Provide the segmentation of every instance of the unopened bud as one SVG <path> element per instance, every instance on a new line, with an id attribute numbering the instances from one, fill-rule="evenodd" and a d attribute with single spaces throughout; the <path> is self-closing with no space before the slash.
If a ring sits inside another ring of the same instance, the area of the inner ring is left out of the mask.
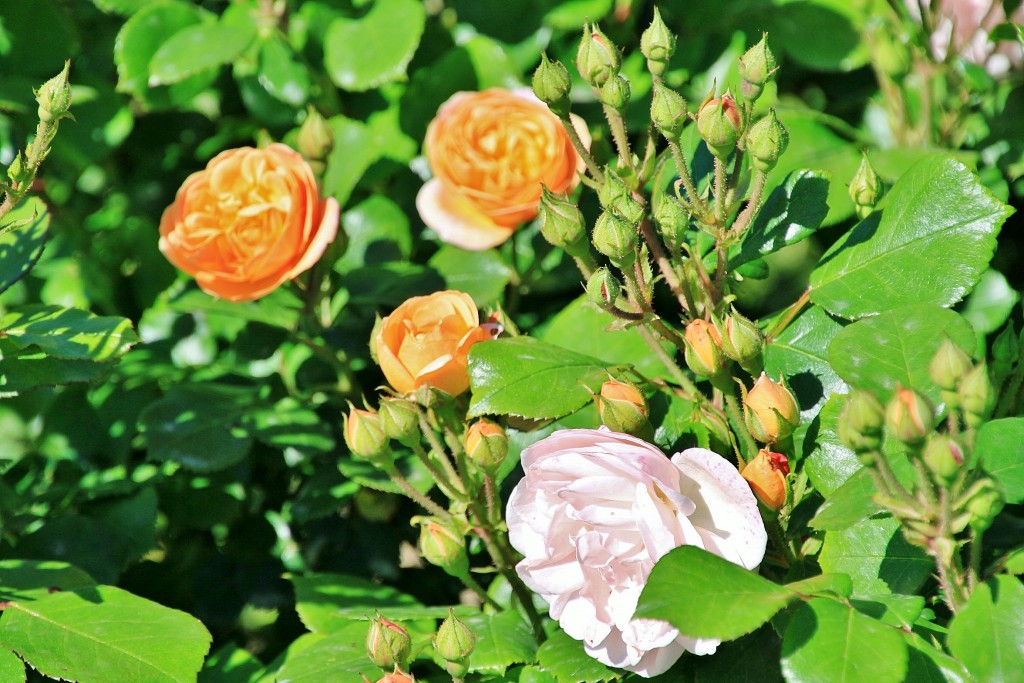
<path id="1" fill-rule="evenodd" d="M 41 122 L 46 123 L 57 121 L 67 116 L 71 103 L 71 88 L 69 82 L 70 61 L 66 61 L 63 70 L 56 76 L 45 82 L 35 93 L 38 106 L 38 117 Z"/>
<path id="2" fill-rule="evenodd" d="M 614 432 L 626 433 L 634 435 L 641 435 L 652 429 L 648 420 L 648 408 L 646 399 L 635 385 L 615 380 L 610 380 L 603 383 L 599 394 L 594 397 L 602 423 Z"/>
<path id="3" fill-rule="evenodd" d="M 865 218 L 872 210 L 881 198 L 882 192 L 882 181 L 871 165 L 865 152 L 862 156 L 860 165 L 849 186 L 849 195 L 853 202 L 858 218 Z"/>
<path id="4" fill-rule="evenodd" d="M 838 421 L 838 434 L 840 441 L 857 453 L 880 450 L 882 441 L 882 429 L 884 422 L 884 408 L 875 396 L 867 391 L 854 389 L 847 398 Z"/>
<path id="5" fill-rule="evenodd" d="M 701 405 L 697 415 L 697 420 L 708 432 L 711 450 L 718 452 L 731 449 L 732 433 L 725 415 L 721 411 L 712 409 L 709 405 Z"/>
<path id="6" fill-rule="evenodd" d="M 379 419 L 382 430 L 387 437 L 405 443 L 419 434 L 419 414 L 414 404 L 404 399 L 386 397 L 381 399 L 378 412 Z"/>
<path id="7" fill-rule="evenodd" d="M 446 663 L 446 669 L 450 675 L 458 679 L 463 679 L 468 671 L 467 661 L 475 648 L 476 637 L 472 630 L 454 614 L 454 610 L 450 608 L 448 617 L 442 622 L 433 641 L 435 650 Z"/>
<path id="8" fill-rule="evenodd" d="M 541 232 L 545 239 L 554 246 L 561 248 L 571 255 L 581 257 L 590 250 L 583 217 L 577 205 L 566 196 L 550 192 L 546 186 L 542 185 L 542 196 L 538 211 L 538 216 Z"/>
<path id="9" fill-rule="evenodd" d="M 323 162 L 328 156 L 334 145 L 334 134 L 327 121 L 312 105 L 308 110 L 307 115 L 298 132 L 297 141 L 298 151 L 309 161 L 318 161 Z"/>
<path id="10" fill-rule="evenodd" d="M 532 86 L 534 94 L 552 110 L 558 116 L 564 118 L 568 116 L 570 108 L 569 94 L 571 89 L 571 80 L 567 69 L 558 61 L 551 61 L 542 53 L 540 64 L 534 72 L 532 79 Z"/>
<path id="11" fill-rule="evenodd" d="M 783 454 L 761 449 L 755 458 L 748 462 L 741 471 L 741 475 L 749 484 L 759 501 L 771 510 L 779 510 L 786 502 L 788 489 L 786 476 L 789 472 L 788 458 Z"/>
<path id="12" fill-rule="evenodd" d="M 598 218 L 594 226 L 592 240 L 594 247 L 603 254 L 616 262 L 627 260 L 633 255 L 637 240 L 637 231 L 635 225 L 611 212 L 606 210 Z"/>
<path id="13" fill-rule="evenodd" d="M 926 466 L 935 476 L 937 481 L 946 485 L 950 484 L 959 472 L 964 460 L 963 450 L 956 442 L 946 435 L 933 433 L 928 438 L 922 453 L 922 458 Z"/>
<path id="14" fill-rule="evenodd" d="M 899 388 L 887 404 L 885 412 L 885 425 L 890 434 L 900 441 L 909 445 L 920 444 L 934 428 L 934 417 L 932 407 L 926 399 L 915 391 L 904 388 Z"/>
<path id="15" fill-rule="evenodd" d="M 752 375 L 761 372 L 763 365 L 762 353 L 764 345 L 764 336 L 756 324 L 733 310 L 719 329 L 721 338 L 722 351 L 729 358 L 737 362 L 741 367 Z"/>
<path id="16" fill-rule="evenodd" d="M 420 525 L 419 549 L 422 556 L 428 563 L 442 568 L 449 574 L 456 577 L 465 576 L 470 568 L 465 546 L 464 534 L 457 530 L 453 524 L 447 523 L 435 518 L 423 517 L 415 517 L 410 521 Z"/>
<path id="17" fill-rule="evenodd" d="M 386 669 L 387 668 L 404 666 L 410 658 L 412 644 L 411 638 L 407 630 L 401 625 L 385 618 L 378 612 L 372 621 L 366 639 L 366 649 L 369 656 L 376 666 Z"/>
<path id="18" fill-rule="evenodd" d="M 655 76 L 661 76 L 666 69 L 670 58 L 675 50 L 675 37 L 669 30 L 662 19 L 659 10 L 655 6 L 653 19 L 650 26 L 641 34 L 640 50 L 647 60 L 647 67 L 650 73 Z"/>
<path id="19" fill-rule="evenodd" d="M 977 427 L 990 416 L 995 406 L 995 395 L 986 365 L 982 363 L 974 367 L 964 375 L 958 389 L 959 402 L 964 413 L 965 421 L 972 427 Z"/>
<path id="20" fill-rule="evenodd" d="M 754 168 L 766 173 L 772 170 L 776 165 L 778 160 L 787 148 L 789 139 L 787 131 L 778 120 L 774 108 L 769 111 L 769 114 L 757 121 L 750 129 L 747 136 L 747 150 Z"/>
<path id="21" fill-rule="evenodd" d="M 644 215 L 644 206 L 634 198 L 629 188 L 617 174 L 609 169 L 605 174 L 605 181 L 598 190 L 598 198 L 603 208 L 611 212 L 635 225 L 639 224 Z"/>
<path id="22" fill-rule="evenodd" d="M 749 49 L 738 61 L 739 74 L 743 82 L 743 95 L 751 101 L 756 100 L 763 91 L 764 86 L 774 78 L 774 74 L 778 69 L 775 58 L 767 44 L 767 34 L 762 34 L 761 40 Z"/>
<path id="23" fill-rule="evenodd" d="M 466 454 L 469 460 L 486 472 L 494 472 L 507 456 L 508 450 L 508 438 L 505 431 L 498 423 L 485 419 L 480 419 L 471 426 L 465 434 L 464 443 Z"/>
<path id="24" fill-rule="evenodd" d="M 388 438 L 383 429 L 378 415 L 369 411 L 351 407 L 344 423 L 344 439 L 351 453 L 357 457 L 373 459 L 387 452 L 388 446 Z"/>
<path id="25" fill-rule="evenodd" d="M 777 382 L 772 380 L 763 372 L 744 398 L 744 416 L 746 425 L 751 434 L 756 440 L 771 444 L 780 441 L 790 435 L 799 422 L 799 410 L 794 397 L 781 380 Z"/>
<path id="26" fill-rule="evenodd" d="M 385 675 L 376 681 L 376 683 L 415 683 L 415 679 L 411 673 L 407 673 L 401 669 L 396 665 L 392 673 L 385 674 Z"/>
<path id="27" fill-rule="evenodd" d="M 675 141 L 679 139 L 688 121 L 688 112 L 686 100 L 675 91 L 657 82 L 653 90 L 651 109 L 651 120 L 668 140 Z"/>
<path id="28" fill-rule="evenodd" d="M 947 338 L 941 344 L 929 364 L 929 375 L 933 382 L 941 389 L 947 391 L 955 391 L 964 375 L 972 369 L 973 365 L 969 356 L 957 345 Z"/>
<path id="29" fill-rule="evenodd" d="M 687 366 L 698 376 L 711 378 L 719 376 L 726 367 L 727 361 L 722 351 L 722 341 L 718 330 L 708 321 L 701 319 L 696 319 L 688 324 L 684 333 L 685 350 L 684 355 Z"/>
<path id="30" fill-rule="evenodd" d="M 7 176 L 12 186 L 17 188 L 26 180 L 23 175 L 24 173 L 24 158 L 19 150 L 7 169 Z"/>
<path id="31" fill-rule="evenodd" d="M 606 81 L 601 87 L 599 91 L 599 98 L 602 103 L 620 112 L 624 110 L 629 101 L 631 94 L 631 90 L 628 80 L 619 73 Z"/>
<path id="32" fill-rule="evenodd" d="M 660 234 L 668 246 L 673 249 L 679 249 L 686 241 L 686 232 L 689 225 L 689 215 L 680 202 L 667 193 L 663 193 L 654 212 L 654 219 Z"/>
<path id="33" fill-rule="evenodd" d="M 1001 490 L 991 479 L 983 479 L 976 484 L 974 492 L 966 503 L 966 510 L 970 516 L 969 525 L 979 532 L 989 528 L 1005 504 L 1005 499 Z"/>
<path id="34" fill-rule="evenodd" d="M 742 118 L 736 102 L 730 93 L 727 92 L 720 97 L 708 99 L 702 104 L 697 114 L 697 125 L 699 133 L 713 155 L 718 158 L 724 160 L 731 154 L 743 130 Z"/>
<path id="35" fill-rule="evenodd" d="M 602 266 L 595 271 L 588 281 L 586 290 L 589 300 L 600 308 L 606 310 L 614 306 L 621 292 L 621 284 L 616 277 L 606 268 Z"/>
<path id="36" fill-rule="evenodd" d="M 576 63 L 578 71 L 585 81 L 597 89 L 603 86 L 608 79 L 618 74 L 621 64 L 621 57 L 617 48 L 600 30 L 596 25 L 584 25 L 584 34 L 577 52 L 577 58 Z"/>

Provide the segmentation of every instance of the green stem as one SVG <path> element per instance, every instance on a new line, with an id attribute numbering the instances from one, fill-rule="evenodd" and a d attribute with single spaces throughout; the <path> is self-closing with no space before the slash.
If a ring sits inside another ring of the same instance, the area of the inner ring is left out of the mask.
<path id="1" fill-rule="evenodd" d="M 743 416 L 742 410 L 737 399 L 733 393 L 728 391 L 724 391 L 727 414 L 735 432 L 743 443 L 743 447 L 746 451 L 752 457 L 756 455 L 759 449 L 757 443 L 753 438 L 746 426 Z M 741 469 L 746 465 L 747 460 L 741 452 L 737 452 L 738 468 Z"/>
<path id="2" fill-rule="evenodd" d="M 761 207 L 762 199 L 767 177 L 767 174 L 758 170 L 755 174 L 753 189 L 747 205 L 735 222 L 732 227 L 733 234 L 737 237 L 741 237 L 749 226 L 753 218 L 757 213 Z"/>
<path id="3" fill-rule="evenodd" d="M 603 109 L 611 130 L 614 143 L 617 150 L 622 168 L 633 169 L 632 157 L 629 143 L 623 119 L 621 113 L 614 108 L 607 105 L 603 105 Z"/>
<path id="4" fill-rule="evenodd" d="M 689 399 L 694 400 L 701 395 L 699 391 L 692 381 L 685 374 L 680 367 L 653 336 L 650 330 L 645 325 L 640 325 L 636 328 L 653 352 L 662 362 L 672 377 L 685 391 L 688 395 Z"/>
<path id="5" fill-rule="evenodd" d="M 435 482 L 446 496 L 453 499 L 458 499 L 461 492 L 449 478 L 445 473 L 441 471 L 431 459 L 418 440 L 412 440 L 409 445 L 415 455 L 427 469 L 433 478 Z"/>
<path id="6" fill-rule="evenodd" d="M 393 463 L 389 466 L 385 466 L 384 470 L 392 481 L 400 488 L 405 495 L 425 509 L 431 514 L 445 520 L 452 518 L 450 513 L 425 495 L 413 487 L 410 483 L 398 470 Z"/>
<path id="7" fill-rule="evenodd" d="M 577 152 L 583 160 L 592 178 L 600 184 L 604 184 L 604 177 L 603 173 L 591 154 L 583 143 L 570 118 L 566 115 L 561 121 L 573 145 Z"/>
<path id="8" fill-rule="evenodd" d="M 971 527 L 970 534 L 969 565 L 970 569 L 968 575 L 968 588 L 971 593 L 980 581 L 982 574 L 982 542 L 984 531 Z"/>
<path id="9" fill-rule="evenodd" d="M 471 574 L 467 571 L 465 575 L 459 577 L 462 582 L 468 587 L 489 607 L 497 611 L 501 611 L 501 606 L 489 596 L 484 588 L 473 578 Z"/>
<path id="10" fill-rule="evenodd" d="M 790 568 L 798 562 L 798 558 L 785 538 L 785 533 L 781 526 L 778 513 L 762 513 L 762 518 L 765 523 L 765 527 L 773 543 L 782 554 Z"/>
<path id="11" fill-rule="evenodd" d="M 690 173 L 689 166 L 678 140 L 670 140 L 668 142 L 679 175 L 688 196 L 690 205 L 698 209 L 698 212 L 704 221 L 707 210 L 707 206 L 702 198 L 698 193 L 692 177 Z"/>
<path id="12" fill-rule="evenodd" d="M 583 256 L 572 256 L 578 268 L 585 279 L 588 283 L 597 268 L 597 264 L 592 255 L 588 253 Z"/>
<path id="13" fill-rule="evenodd" d="M 444 447 L 438 439 L 436 434 L 423 411 L 417 405 L 417 411 L 419 415 L 419 422 L 421 431 L 424 435 L 445 472 L 457 491 L 462 497 L 466 496 L 465 486 L 450 460 Z"/>
<path id="14" fill-rule="evenodd" d="M 644 217 L 641 221 L 640 226 L 641 233 L 666 283 L 684 311 L 690 311 L 690 307 L 676 272 L 663 247 L 661 241 L 655 232 L 648 218 Z"/>
<path id="15" fill-rule="evenodd" d="M 726 176 L 726 169 L 725 162 L 717 157 L 714 157 L 714 217 L 715 225 L 720 228 L 724 228 L 726 221 L 726 214 L 725 197 L 728 190 Z"/>
<path id="16" fill-rule="evenodd" d="M 802 310 L 804 306 L 808 304 L 810 300 L 811 289 L 809 286 L 794 303 L 789 306 L 766 336 L 765 339 L 766 344 L 783 332 Z"/>

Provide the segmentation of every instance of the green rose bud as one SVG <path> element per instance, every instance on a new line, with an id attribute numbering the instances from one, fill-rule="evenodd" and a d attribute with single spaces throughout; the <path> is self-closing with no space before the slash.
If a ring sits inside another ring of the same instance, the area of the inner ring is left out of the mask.
<path id="1" fill-rule="evenodd" d="M 454 610 L 450 608 L 449 615 L 442 623 L 433 641 L 434 647 L 439 656 L 447 662 L 446 669 L 451 676 L 458 678 L 464 678 L 468 670 L 466 662 L 475 648 L 475 634 L 466 624 L 455 616 Z"/>
<path id="2" fill-rule="evenodd" d="M 647 67 L 650 73 L 655 76 L 662 76 L 675 49 L 675 37 L 668 29 L 661 17 L 659 10 L 655 7 L 652 23 L 642 34 L 640 43 L 641 51 L 647 60 Z"/>
<path id="3" fill-rule="evenodd" d="M 604 383 L 599 394 L 595 395 L 595 400 L 602 423 L 614 432 L 625 433 L 639 436 L 650 431 L 651 426 L 648 420 L 648 408 L 646 399 L 636 386 L 612 379 Z"/>
<path id="4" fill-rule="evenodd" d="M 978 531 L 983 531 L 989 528 L 1005 504 L 1005 498 L 1000 488 L 990 479 L 983 479 L 974 485 L 974 492 L 967 501 L 965 507 L 970 516 L 969 523 L 971 527 Z"/>
<path id="5" fill-rule="evenodd" d="M 963 449 L 947 435 L 932 433 L 928 438 L 922 453 L 922 458 L 926 466 L 932 473 L 937 481 L 945 485 L 950 485 L 959 472 L 964 460 Z"/>
<path id="6" fill-rule="evenodd" d="M 686 241 L 686 231 L 688 227 L 690 216 L 679 201 L 665 193 L 661 197 L 654 213 L 654 220 L 662 237 L 670 248 L 679 249 Z"/>
<path id="7" fill-rule="evenodd" d="M 713 155 L 718 158 L 724 160 L 731 154 L 743 130 L 742 118 L 736 102 L 730 93 L 727 92 L 720 97 L 707 99 L 701 106 L 697 115 L 697 125 L 699 133 Z"/>
<path id="8" fill-rule="evenodd" d="M 344 439 L 351 453 L 357 457 L 374 459 L 388 452 L 388 438 L 383 429 L 378 414 L 350 406 L 350 410 L 344 421 Z"/>
<path id="9" fill-rule="evenodd" d="M 932 407 L 926 398 L 911 389 L 899 388 L 887 404 L 885 414 L 885 425 L 890 434 L 901 442 L 910 445 L 919 445 L 934 428 L 934 415 Z"/>
<path id="10" fill-rule="evenodd" d="M 596 25 L 584 25 L 584 34 L 577 52 L 576 66 L 583 79 L 594 87 L 599 89 L 610 78 L 618 74 L 621 64 L 621 57 L 617 48 L 600 30 Z"/>
<path id="11" fill-rule="evenodd" d="M 558 61 L 551 62 L 543 52 L 540 64 L 534 72 L 532 79 L 532 87 L 535 95 L 551 109 L 558 116 L 564 118 L 568 116 L 570 109 L 570 102 L 569 95 L 571 88 L 571 81 L 567 69 Z"/>
<path id="12" fill-rule="evenodd" d="M 601 87 L 599 91 L 599 98 L 602 103 L 620 112 L 624 110 L 630 99 L 631 91 L 629 83 L 627 79 L 620 75 L 616 75 L 609 78 Z"/>
<path id="13" fill-rule="evenodd" d="M 880 450 L 882 441 L 882 429 L 884 422 L 884 408 L 874 395 L 866 391 L 854 389 L 847 398 L 838 421 L 838 433 L 840 441 L 856 452 L 861 453 Z"/>
<path id="14" fill-rule="evenodd" d="M 774 78 L 774 74 L 778 69 L 775 58 L 767 44 L 767 34 L 762 34 L 761 40 L 753 46 L 740 58 L 738 63 L 739 73 L 743 82 L 743 95 L 751 102 L 757 99 L 763 91 L 764 86 Z"/>
<path id="15" fill-rule="evenodd" d="M 379 611 L 371 622 L 366 639 L 366 649 L 369 656 L 376 666 L 386 669 L 396 666 L 404 666 L 410 658 L 412 644 L 410 635 L 404 627 L 381 616 Z"/>
<path id="16" fill-rule="evenodd" d="M 634 224 L 606 210 L 598 217 L 593 230 L 592 242 L 597 250 L 614 261 L 617 262 L 626 260 L 633 256 L 637 240 L 637 231 Z"/>
<path id="17" fill-rule="evenodd" d="M 687 104 L 683 97 L 673 90 L 656 82 L 653 89 L 651 108 L 651 120 L 663 135 L 670 141 L 677 141 L 681 135 L 688 121 L 688 113 Z"/>
<path id="18" fill-rule="evenodd" d="M 737 362 L 741 367 L 752 375 L 760 373 L 763 366 L 762 352 L 764 347 L 764 336 L 756 324 L 733 310 L 731 314 L 726 318 L 723 324 L 717 325 L 720 334 L 722 351 L 729 358 Z"/>
<path id="19" fill-rule="evenodd" d="M 68 116 L 68 112 L 71 104 L 71 88 L 69 82 L 70 61 L 66 61 L 63 70 L 56 76 L 45 82 L 35 93 L 38 106 L 38 117 L 41 122 L 46 123 L 57 121 Z"/>
<path id="20" fill-rule="evenodd" d="M 496 423 L 486 419 L 480 419 L 471 426 L 467 431 L 464 438 L 464 447 L 468 459 L 486 472 L 494 472 L 507 456 L 508 450 L 508 438 L 504 429 Z"/>
<path id="21" fill-rule="evenodd" d="M 428 563 L 440 567 L 452 576 L 459 577 L 467 575 L 469 568 L 469 564 L 465 544 L 464 534 L 455 528 L 454 524 L 430 517 L 415 517 L 410 520 L 413 524 L 420 524 L 419 548 L 421 555 Z"/>
<path id="22" fill-rule="evenodd" d="M 951 392 L 955 391 L 964 375 L 972 369 L 973 365 L 969 356 L 962 349 L 947 338 L 943 342 L 929 363 L 929 375 L 932 380 L 940 389 Z"/>
<path id="23" fill-rule="evenodd" d="M 960 405 L 964 412 L 965 421 L 972 427 L 977 427 L 990 416 L 995 406 L 996 397 L 994 392 L 986 365 L 982 363 L 974 367 L 963 376 L 958 391 Z"/>
<path id="24" fill-rule="evenodd" d="M 419 414 L 414 404 L 404 399 L 390 398 L 381 398 L 378 414 L 381 427 L 386 436 L 404 443 L 419 436 Z"/>
<path id="25" fill-rule="evenodd" d="M 298 132 L 297 141 L 298 151 L 310 162 L 318 161 L 322 163 L 328 156 L 334 145 L 334 133 L 326 120 L 312 105 L 308 110 L 307 115 Z"/>
<path id="26" fill-rule="evenodd" d="M 766 173 L 774 168 L 780 156 L 785 152 L 789 140 L 787 131 L 778 120 L 773 107 L 768 115 L 762 118 L 751 127 L 747 136 L 747 151 L 751 159 L 751 163 L 754 168 Z"/>
<path id="27" fill-rule="evenodd" d="M 606 268 L 602 266 L 595 271 L 588 281 L 586 291 L 589 300 L 599 307 L 606 310 L 614 306 L 621 292 L 621 284 L 615 276 Z"/>
<path id="28" fill-rule="evenodd" d="M 644 206 L 634 198 L 629 188 L 621 178 L 612 169 L 606 169 L 604 183 L 598 190 L 598 198 L 603 208 L 614 213 L 618 216 L 625 219 L 635 225 L 639 224 L 644 215 Z"/>
<path id="29" fill-rule="evenodd" d="M 866 153 L 864 153 L 859 167 L 853 178 L 849 187 L 849 194 L 854 204 L 858 218 L 863 218 L 870 214 L 882 195 L 882 182 L 870 163 Z"/>
<path id="30" fill-rule="evenodd" d="M 563 249 L 572 256 L 583 257 L 590 251 L 583 217 L 577 205 L 566 196 L 550 192 L 546 186 L 542 185 L 542 196 L 538 211 L 538 216 L 541 232 L 545 239 L 554 246 Z"/>

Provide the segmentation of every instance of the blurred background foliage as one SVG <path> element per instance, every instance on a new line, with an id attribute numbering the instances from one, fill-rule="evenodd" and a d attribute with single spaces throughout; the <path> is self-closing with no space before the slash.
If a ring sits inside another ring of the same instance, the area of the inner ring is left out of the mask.
<path id="1" fill-rule="evenodd" d="M 198 616 L 214 636 L 213 652 L 240 646 L 267 664 L 303 632 L 287 572 L 336 572 L 384 581 L 430 604 L 458 602 L 458 583 L 431 566 L 400 569 L 401 557 L 416 566 L 414 529 L 404 522 L 415 510 L 378 472 L 349 458 L 340 437 L 340 411 L 382 383 L 366 345 L 375 319 L 408 297 L 447 287 L 468 291 L 484 308 L 500 304 L 522 329 L 535 332 L 583 291 L 574 267 L 527 225 L 499 249 L 474 254 L 442 245 L 420 223 L 412 201 L 426 174 L 420 143 L 437 107 L 455 92 L 526 84 L 543 51 L 569 65 L 584 21 L 597 21 L 628 56 L 622 68 L 634 91 L 627 120 L 633 134 L 645 133 L 651 83 L 636 45 L 654 10 L 645 0 L 24 0 L 0 3 L 0 163 L 8 165 L 36 125 L 32 90 L 70 59 L 74 122 L 65 122 L 35 188 L 51 210 L 50 240 L 37 267 L 0 298 L 0 310 L 35 302 L 130 318 L 143 342 L 93 382 L 11 393 L 0 401 L 0 557 L 69 560 L 100 580 Z M 734 60 L 765 31 L 783 69 L 758 106 L 775 106 L 790 135 L 790 149 L 772 176 L 775 184 L 796 167 L 831 172 L 828 225 L 812 239 L 773 256 L 741 292 L 744 310 L 766 316 L 796 299 L 818 254 L 855 222 L 846 188 L 866 149 L 882 177 L 891 182 L 931 148 L 946 146 L 977 171 L 995 195 L 1019 208 L 1024 190 L 1024 98 L 1019 70 L 994 79 L 984 68 L 953 56 L 928 74 L 915 66 L 928 47 L 924 35 L 900 37 L 907 24 L 882 0 L 693 0 L 662 3 L 661 12 L 680 42 L 664 79 L 696 105 L 712 88 L 739 87 Z M 273 139 L 302 148 L 297 133 L 311 110 L 328 118 L 334 139 L 331 149 L 302 149 L 323 169 L 323 192 L 340 200 L 348 240 L 323 259 L 336 293 L 312 325 L 313 295 L 297 287 L 280 289 L 259 303 L 227 304 L 206 295 L 167 262 L 157 248 L 159 218 L 183 180 L 221 150 Z M 1024 280 L 1017 212 L 1002 231 L 993 269 L 961 307 L 981 332 L 995 332 L 1014 312 Z M 934 79 L 943 111 L 957 111 L 954 123 L 921 113 L 920 77 Z M 574 111 L 594 123 L 602 119 L 589 87 L 577 87 Z M 893 86 L 907 95 L 904 116 L 892 116 Z M 608 139 L 594 142 L 599 158 L 614 156 Z"/>

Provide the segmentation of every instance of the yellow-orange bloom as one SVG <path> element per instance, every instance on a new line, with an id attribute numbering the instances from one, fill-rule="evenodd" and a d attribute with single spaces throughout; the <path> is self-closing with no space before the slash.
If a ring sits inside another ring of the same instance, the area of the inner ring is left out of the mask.
<path id="1" fill-rule="evenodd" d="M 274 143 L 263 149 L 245 147 L 223 152 L 212 159 L 205 169 L 189 176 L 179 190 L 174 203 L 165 210 L 160 223 L 160 249 L 175 266 L 195 277 L 200 287 L 210 294 L 232 302 L 253 300 L 262 297 L 313 266 L 337 235 L 340 208 L 333 198 L 321 200 L 311 168 L 299 154 L 285 145 Z"/>
<path id="2" fill-rule="evenodd" d="M 584 166 L 560 120 L 527 89 L 512 91 L 492 89 L 481 92 L 459 92 L 442 105 L 427 131 L 424 148 L 434 176 L 418 193 L 416 204 L 422 220 L 446 242 L 469 250 L 481 250 L 496 246 L 507 240 L 520 223 L 536 217 L 543 183 L 554 194 L 565 194 L 573 189 Z M 576 121 L 575 125 L 586 145 L 590 138 L 582 121 Z"/>
<path id="3" fill-rule="evenodd" d="M 408 299 L 380 323 L 373 342 L 378 362 L 386 378 L 393 388 L 402 393 L 409 393 L 423 386 L 431 386 L 453 395 L 458 395 L 469 388 L 467 356 L 470 347 L 475 343 L 493 338 L 490 327 L 480 326 L 478 310 L 472 299 L 465 293 L 450 290 Z"/>

